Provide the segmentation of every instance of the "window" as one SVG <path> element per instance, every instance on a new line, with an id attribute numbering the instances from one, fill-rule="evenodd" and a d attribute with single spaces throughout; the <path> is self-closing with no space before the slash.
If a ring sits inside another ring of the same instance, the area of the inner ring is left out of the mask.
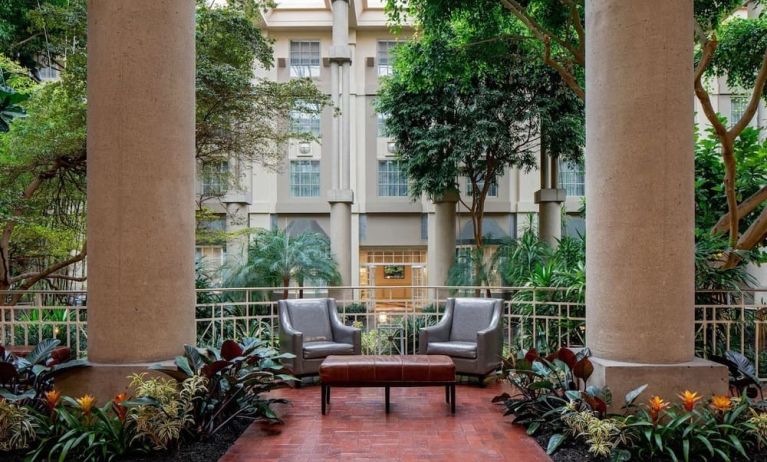
<path id="1" fill-rule="evenodd" d="M 223 246 L 216 245 L 195 246 L 195 259 L 197 264 L 203 271 L 210 272 L 218 270 L 224 263 L 225 254 Z"/>
<path id="2" fill-rule="evenodd" d="M 320 162 L 316 160 L 294 160 L 290 162 L 290 183 L 291 195 L 294 197 L 320 197 Z"/>
<path id="3" fill-rule="evenodd" d="M 308 134 L 318 137 L 320 136 L 320 117 L 318 105 L 301 102 L 298 102 L 297 109 L 290 112 L 291 131 L 299 133 Z"/>
<path id="4" fill-rule="evenodd" d="M 391 50 L 396 46 L 398 42 L 385 40 L 381 40 L 377 42 L 377 60 L 378 76 L 387 76 L 392 74 L 393 64 L 393 60 L 391 54 Z"/>
<path id="5" fill-rule="evenodd" d="M 45 82 L 50 81 L 54 81 L 59 80 L 60 76 L 60 71 L 52 67 L 44 67 L 39 69 L 38 74 L 41 81 Z"/>
<path id="6" fill-rule="evenodd" d="M 214 196 L 226 194 L 227 188 L 228 173 L 229 171 L 228 162 L 224 161 L 216 161 L 203 164 L 201 178 L 201 191 L 203 195 Z"/>
<path id="7" fill-rule="evenodd" d="M 585 176 L 583 166 L 573 162 L 564 161 L 560 159 L 559 164 L 559 187 L 566 190 L 566 194 L 569 196 L 585 196 Z"/>
<path id="8" fill-rule="evenodd" d="M 387 197 L 399 197 L 408 196 L 408 184 L 407 177 L 403 171 L 399 161 L 390 160 L 379 161 L 378 176 L 378 196 Z"/>
<path id="9" fill-rule="evenodd" d="M 377 137 L 387 137 L 386 128 L 385 124 L 389 114 L 381 113 L 377 113 Z"/>
<path id="10" fill-rule="evenodd" d="M 290 41 L 290 77 L 308 77 L 315 78 L 319 77 L 320 69 L 320 41 Z"/>
<path id="11" fill-rule="evenodd" d="M 498 187 L 497 182 L 493 182 L 488 189 L 487 197 L 498 197 Z M 467 178 L 466 183 L 467 187 L 466 188 L 466 194 L 471 197 L 472 193 L 472 185 L 471 180 Z M 481 180 L 477 182 L 480 189 L 484 188 L 484 181 Z"/>
<path id="12" fill-rule="evenodd" d="M 733 95 L 731 98 L 731 105 L 730 124 L 735 125 L 743 116 L 747 107 L 749 98 L 746 96 L 737 96 Z"/>

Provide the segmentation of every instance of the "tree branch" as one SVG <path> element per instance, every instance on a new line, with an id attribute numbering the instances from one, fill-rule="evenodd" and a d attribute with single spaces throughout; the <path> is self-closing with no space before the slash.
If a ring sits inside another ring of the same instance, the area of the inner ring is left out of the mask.
<path id="1" fill-rule="evenodd" d="M 737 213 L 739 217 L 747 216 L 750 213 L 766 200 L 767 202 L 767 186 L 764 187 L 743 201 L 737 206 Z M 711 230 L 711 234 L 717 234 L 725 232 L 727 229 L 730 217 L 730 213 L 727 213 L 721 217 Z"/>
<path id="2" fill-rule="evenodd" d="M 737 137 L 748 125 L 756 112 L 760 100 L 767 80 L 767 50 L 766 48 L 762 61 L 754 86 L 749 103 L 740 119 L 734 125 L 730 130 L 729 133 L 733 138 Z"/>

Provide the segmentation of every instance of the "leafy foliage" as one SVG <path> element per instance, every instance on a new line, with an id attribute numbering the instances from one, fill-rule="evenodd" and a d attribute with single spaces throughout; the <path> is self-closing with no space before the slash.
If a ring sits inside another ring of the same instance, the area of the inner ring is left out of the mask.
<path id="1" fill-rule="evenodd" d="M 241 418 L 277 423 L 282 422 L 271 408 L 272 404 L 286 402 L 282 399 L 266 398 L 262 394 L 287 385 L 295 378 L 284 373 L 280 359 L 293 357 L 289 354 L 280 354 L 263 340 L 250 338 L 239 344 L 231 340 L 224 341 L 220 350 L 209 348 L 203 350 L 190 346 L 185 346 L 185 354 L 176 358 L 174 369 L 160 364 L 151 368 L 166 373 L 180 381 L 182 385 L 181 401 L 184 405 L 184 417 L 188 418 L 194 437 L 204 439 L 213 435 L 234 419 Z M 164 402 L 149 395 L 139 402 L 143 405 L 161 409 Z"/>
<path id="2" fill-rule="evenodd" d="M 293 236 L 285 231 L 277 229 L 270 230 L 258 229 L 253 232 L 248 251 L 247 262 L 235 262 L 224 269 L 224 285 L 230 287 L 285 287 L 284 298 L 287 298 L 287 289 L 291 282 L 295 282 L 302 287 L 305 281 L 310 280 L 336 284 L 340 282 L 340 276 L 326 237 L 317 233 L 307 232 Z"/>

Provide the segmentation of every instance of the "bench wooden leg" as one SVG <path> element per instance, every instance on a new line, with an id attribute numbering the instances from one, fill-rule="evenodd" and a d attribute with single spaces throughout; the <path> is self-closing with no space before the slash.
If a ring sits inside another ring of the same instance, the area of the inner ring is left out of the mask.
<path id="1" fill-rule="evenodd" d="M 387 414 L 390 412 L 390 387 L 386 385 L 385 390 L 385 410 Z"/>
<path id="2" fill-rule="evenodd" d="M 450 390 L 450 396 L 451 414 L 455 415 L 456 407 L 456 386 L 457 385 L 453 384 L 449 386 Z"/>
<path id="3" fill-rule="evenodd" d="M 446 403 L 450 404 L 450 386 L 448 385 L 446 386 L 445 387 L 445 397 Z"/>
<path id="4" fill-rule="evenodd" d="M 330 404 L 331 388 L 332 387 L 328 386 L 326 388 L 326 401 L 329 406 Z"/>
<path id="5" fill-rule="evenodd" d="M 327 399 L 326 401 L 327 393 L 327 388 L 328 388 L 325 384 L 321 384 L 321 409 L 322 415 L 326 415 L 326 407 Z"/>

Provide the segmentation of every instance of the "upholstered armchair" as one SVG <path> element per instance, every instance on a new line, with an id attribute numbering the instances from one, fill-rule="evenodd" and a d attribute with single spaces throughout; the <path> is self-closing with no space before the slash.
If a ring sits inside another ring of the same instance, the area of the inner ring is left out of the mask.
<path id="1" fill-rule="evenodd" d="M 283 361 L 293 374 L 298 377 L 318 374 L 320 364 L 328 355 L 361 355 L 361 334 L 359 329 L 346 326 L 339 319 L 335 299 L 292 299 L 279 301 L 279 332 L 281 352 L 294 354 L 295 358 Z"/>
<path id="2" fill-rule="evenodd" d="M 498 299 L 478 298 L 448 298 L 445 312 L 439 323 L 433 326 L 420 329 L 419 344 L 419 354 L 449 355 L 455 364 L 457 374 L 477 376 L 480 380 L 497 369 L 501 362 L 503 342 L 502 301 Z"/>

